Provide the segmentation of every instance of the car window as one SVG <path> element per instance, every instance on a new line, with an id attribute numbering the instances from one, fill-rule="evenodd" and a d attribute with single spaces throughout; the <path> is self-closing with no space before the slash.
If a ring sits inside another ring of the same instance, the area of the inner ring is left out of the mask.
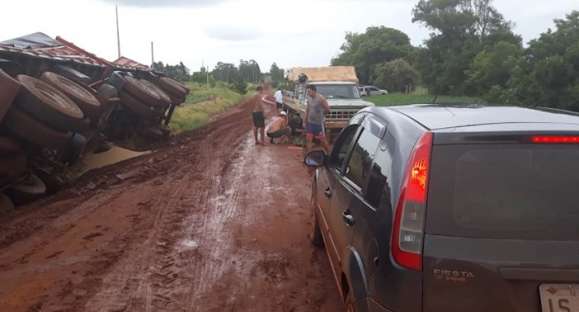
<path id="1" fill-rule="evenodd" d="M 429 212 L 428 229 L 432 234 L 479 238 L 557 240 L 579 240 L 579 212 L 576 193 L 579 182 L 579 146 L 575 145 L 496 145 L 461 145 L 435 146 L 433 150 L 428 205 Z"/>
<path id="2" fill-rule="evenodd" d="M 379 138 L 375 132 L 371 127 L 366 127 L 361 129 L 361 134 L 353 149 L 346 171 L 346 178 L 348 179 L 361 189 L 363 189 L 367 181 L 370 174 L 371 165 L 373 161 L 373 158 L 379 143 Z"/>
<path id="3" fill-rule="evenodd" d="M 335 169 L 341 170 L 345 166 L 347 159 L 349 153 L 356 134 L 359 127 L 359 124 L 353 124 L 344 129 L 340 135 L 336 140 L 331 155 L 331 164 Z"/>
<path id="4" fill-rule="evenodd" d="M 392 157 L 391 153 L 392 151 L 383 141 L 380 144 L 375 156 L 374 162 L 371 169 L 370 176 L 366 191 L 365 197 L 368 203 L 374 208 L 378 207 L 381 201 L 390 201 L 390 190 L 389 183 L 391 183 Z"/>

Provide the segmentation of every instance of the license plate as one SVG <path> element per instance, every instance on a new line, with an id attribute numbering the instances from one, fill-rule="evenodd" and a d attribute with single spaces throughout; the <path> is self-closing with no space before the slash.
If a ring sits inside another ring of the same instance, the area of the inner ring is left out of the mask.
<path id="1" fill-rule="evenodd" d="M 540 294 L 541 298 L 542 312 L 579 312 L 579 284 L 544 284 L 540 286 Z"/>

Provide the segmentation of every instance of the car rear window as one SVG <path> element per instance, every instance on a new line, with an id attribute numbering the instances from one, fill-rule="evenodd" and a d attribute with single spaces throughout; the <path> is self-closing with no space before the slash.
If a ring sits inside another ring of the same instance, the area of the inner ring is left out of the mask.
<path id="1" fill-rule="evenodd" d="M 579 145 L 498 145 L 451 145 L 435 146 L 433 150 L 427 216 L 427 232 L 440 235 L 481 238 L 498 238 L 544 240 L 579 240 Z"/>

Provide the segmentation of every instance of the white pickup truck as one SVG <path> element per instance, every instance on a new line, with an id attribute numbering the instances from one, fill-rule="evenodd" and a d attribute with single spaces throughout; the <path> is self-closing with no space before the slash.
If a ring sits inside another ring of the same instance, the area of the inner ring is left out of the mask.
<path id="1" fill-rule="evenodd" d="M 358 80 L 353 67 L 345 66 L 328 66 L 330 67 L 306 68 L 295 68 L 289 71 L 288 79 L 294 82 L 295 86 L 294 91 L 290 92 L 290 96 L 284 97 L 284 103 L 294 115 L 298 115 L 301 119 L 305 118 L 306 101 L 306 86 L 311 85 L 316 86 L 318 92 L 327 99 L 330 106 L 330 111 L 326 116 L 326 129 L 330 137 L 346 126 L 351 118 L 360 110 L 369 106 L 375 106 L 370 102 L 362 100 L 358 88 Z M 303 79 L 307 76 L 307 80 Z"/>

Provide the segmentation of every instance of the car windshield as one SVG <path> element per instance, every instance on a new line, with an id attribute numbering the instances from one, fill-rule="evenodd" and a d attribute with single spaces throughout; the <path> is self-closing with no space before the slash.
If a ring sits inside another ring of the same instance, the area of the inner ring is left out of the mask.
<path id="1" fill-rule="evenodd" d="M 465 237 L 552 240 L 579 240 L 579 211 L 576 194 L 579 183 L 579 146 L 533 145 L 463 145 L 435 146 L 433 152 L 432 168 L 428 207 L 429 211 L 428 231 L 433 234 Z"/>
<path id="2" fill-rule="evenodd" d="M 329 99 L 359 99 L 360 97 L 357 86 L 351 85 L 316 85 L 317 91 L 325 97 Z"/>

